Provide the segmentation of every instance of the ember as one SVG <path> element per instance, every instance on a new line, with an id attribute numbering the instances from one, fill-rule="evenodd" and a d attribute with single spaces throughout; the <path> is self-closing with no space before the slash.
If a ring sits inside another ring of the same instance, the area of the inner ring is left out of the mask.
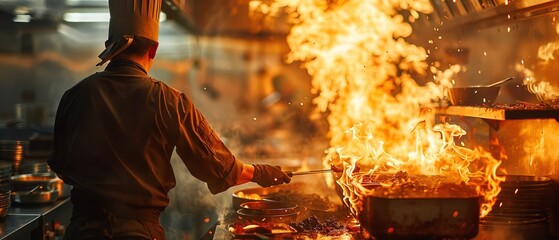
<path id="1" fill-rule="evenodd" d="M 321 222 L 316 216 L 312 216 L 308 218 L 296 223 L 289 223 L 289 225 L 299 232 L 306 232 L 311 231 L 321 233 L 331 233 L 337 230 L 341 230 L 347 227 L 343 224 L 339 223 L 332 219 L 328 219 Z"/>
<path id="2" fill-rule="evenodd" d="M 285 233 L 294 232 L 294 230 L 286 223 L 265 222 L 253 221 L 238 221 L 233 224 L 229 226 L 229 231 L 234 234 L 258 233 Z"/>
<path id="3" fill-rule="evenodd" d="M 315 210 L 321 210 L 327 212 L 331 212 L 336 210 L 338 207 L 327 199 L 317 194 L 313 193 L 303 193 L 295 191 L 282 189 L 277 192 L 274 192 L 267 195 L 264 197 L 267 199 L 284 202 L 296 203 L 301 206 Z"/>

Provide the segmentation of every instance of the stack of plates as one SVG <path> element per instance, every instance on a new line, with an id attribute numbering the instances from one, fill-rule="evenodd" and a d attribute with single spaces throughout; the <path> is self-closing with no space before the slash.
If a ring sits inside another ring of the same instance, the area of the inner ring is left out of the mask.
<path id="1" fill-rule="evenodd" d="M 14 168 L 13 175 L 31 174 L 44 173 L 51 173 L 51 170 L 47 163 L 46 159 L 41 160 L 37 159 L 25 159 L 15 166 L 14 164 Z"/>
<path id="2" fill-rule="evenodd" d="M 7 212 L 8 209 L 11 205 L 11 191 L 10 189 L 0 188 L 0 218 L 2 218 L 6 216 L 8 211 Z"/>
<path id="3" fill-rule="evenodd" d="M 23 157 L 22 161 L 14 162 L 13 171 L 13 175 L 31 174 L 44 173 L 51 173 L 51 170 L 47 163 L 47 160 L 51 152 L 33 152 L 27 151 Z"/>
<path id="4" fill-rule="evenodd" d="M 548 204 L 551 179 L 546 177 L 527 176 L 517 175 L 508 175 L 505 182 L 500 185 L 502 189 L 492 210 L 488 215 L 480 221 L 480 228 L 488 230 L 504 231 L 519 236 L 523 236 L 536 239 L 546 239 L 549 231 L 549 211 Z"/>
<path id="5" fill-rule="evenodd" d="M 25 141 L 13 140 L 0 140 L 0 160 L 8 161 L 13 162 L 21 161 L 23 157 L 24 153 L 27 148 L 28 144 L 29 143 Z"/>
<path id="6" fill-rule="evenodd" d="M 0 161 L 0 190 L 3 189 L 11 189 L 10 180 L 10 178 L 12 174 L 12 163 L 10 162 L 4 161 Z"/>

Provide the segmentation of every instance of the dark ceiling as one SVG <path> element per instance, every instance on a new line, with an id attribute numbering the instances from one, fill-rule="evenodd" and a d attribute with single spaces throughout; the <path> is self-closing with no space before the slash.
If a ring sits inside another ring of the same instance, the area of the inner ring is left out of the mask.
<path id="1" fill-rule="evenodd" d="M 202 1 L 186 0 L 163 0 L 162 10 L 166 15 L 168 20 L 175 21 L 187 31 L 193 34 L 204 35 L 223 35 L 247 37 L 257 37 L 271 35 L 285 35 L 288 30 L 287 24 L 279 19 L 273 22 L 267 22 L 260 19 L 253 19 L 249 17 L 248 0 L 229 1 L 225 0 L 206 0 Z M 65 21 L 63 15 L 68 12 L 107 13 L 108 0 L 0 0 L 0 23 L 2 27 L 1 31 L 15 32 L 44 31 L 56 30 L 57 26 Z"/>

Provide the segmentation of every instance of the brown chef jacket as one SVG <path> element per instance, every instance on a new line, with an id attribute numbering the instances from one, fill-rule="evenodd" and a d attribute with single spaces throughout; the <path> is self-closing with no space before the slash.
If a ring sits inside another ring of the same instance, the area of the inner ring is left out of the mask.
<path id="1" fill-rule="evenodd" d="M 159 214 L 169 203 L 167 192 L 177 184 L 170 161 L 174 148 L 193 176 L 205 182 L 212 193 L 219 193 L 234 185 L 242 170 L 242 163 L 236 159 L 220 140 L 199 111 L 184 94 L 149 76 L 139 64 L 131 61 L 116 60 L 111 62 L 104 71 L 93 74 L 66 91 L 58 107 L 54 130 L 54 151 L 48 162 L 52 170 L 61 175 L 66 183 L 73 185 L 72 198 L 73 205 L 100 205 L 109 209 L 116 216 L 136 218 L 157 221 Z M 149 209 L 153 211 L 147 215 L 135 209 Z M 123 209 L 134 209 L 129 212 Z"/>

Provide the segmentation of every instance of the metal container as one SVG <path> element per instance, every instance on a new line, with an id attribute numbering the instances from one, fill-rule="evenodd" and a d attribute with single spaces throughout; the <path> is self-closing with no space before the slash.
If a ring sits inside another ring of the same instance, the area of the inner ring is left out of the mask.
<path id="1" fill-rule="evenodd" d="M 14 191 L 27 191 L 39 186 L 46 190 L 50 190 L 54 189 L 54 186 L 60 179 L 55 175 L 48 173 L 43 174 L 24 174 L 12 176 L 10 179 Z"/>
<path id="2" fill-rule="evenodd" d="M 58 181 L 54 183 L 54 189 L 56 189 L 59 193 L 59 198 L 65 198 L 69 197 L 71 192 L 72 186 L 64 183 L 61 179 L 58 179 Z"/>
<path id="3" fill-rule="evenodd" d="M 238 218 L 241 219 L 250 221 L 263 222 L 287 223 L 296 221 L 297 218 L 299 214 L 299 211 L 295 211 L 287 213 L 281 214 L 254 214 L 250 212 L 247 212 L 246 209 L 240 208 L 242 209 L 237 210 Z"/>
<path id="4" fill-rule="evenodd" d="M 494 104 L 496 99 L 499 94 L 501 86 L 497 86 L 495 87 L 456 87 L 448 89 L 448 98 L 452 105 L 465 106 L 475 106 L 490 105 Z"/>
<path id="5" fill-rule="evenodd" d="M 34 191 L 30 193 L 28 192 L 12 192 L 11 199 L 12 197 L 12 202 L 26 204 L 49 203 L 53 202 L 58 199 L 59 193 L 57 190 L 53 190 L 49 191 Z"/>
<path id="6" fill-rule="evenodd" d="M 363 205 L 363 209 L 359 212 L 358 217 L 362 227 L 367 230 L 370 234 L 379 239 L 468 239 L 473 238 L 478 234 L 479 228 L 480 201 L 479 197 L 435 198 L 400 198 L 369 196 L 364 198 Z"/>
<path id="7" fill-rule="evenodd" d="M 288 189 L 283 186 L 272 186 L 265 188 L 251 188 L 235 191 L 232 195 L 232 204 L 234 209 L 237 210 L 241 208 L 241 204 L 248 202 L 256 202 L 264 200 L 263 198 L 272 193 L 275 193 L 283 189 Z"/>
<path id="8" fill-rule="evenodd" d="M 263 200 L 261 201 L 257 201 L 247 202 L 240 204 L 241 208 L 245 213 L 261 215 L 272 215 L 287 214 L 292 213 L 296 211 L 297 205 L 293 203 L 282 202 L 272 201 L 267 201 Z"/>

